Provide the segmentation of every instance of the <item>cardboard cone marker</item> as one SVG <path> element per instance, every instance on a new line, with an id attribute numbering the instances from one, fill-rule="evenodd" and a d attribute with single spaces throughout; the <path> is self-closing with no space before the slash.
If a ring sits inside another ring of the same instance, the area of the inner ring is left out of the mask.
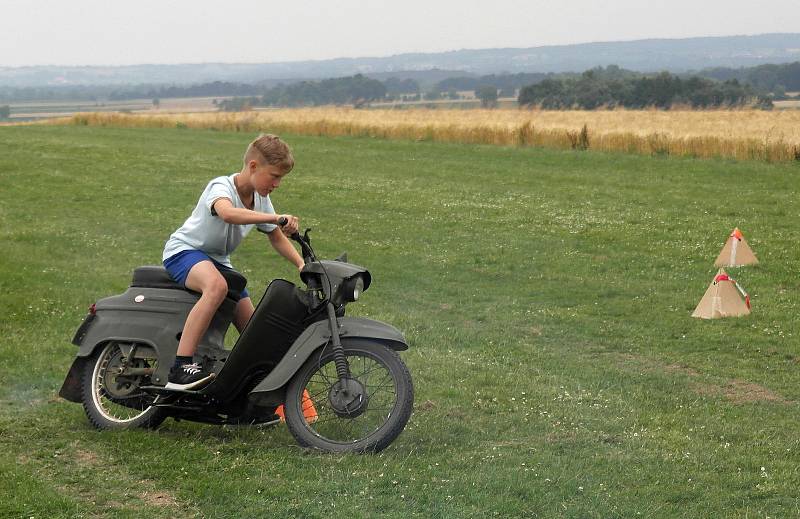
<path id="1" fill-rule="evenodd" d="M 740 230 L 736 227 L 732 232 L 715 262 L 715 267 L 734 267 L 754 264 L 758 264 L 758 260 L 744 238 Z"/>
<path id="2" fill-rule="evenodd" d="M 717 274 L 694 311 L 692 317 L 707 319 L 716 319 L 726 317 L 736 317 L 750 314 L 750 300 L 746 292 L 720 268 Z"/>

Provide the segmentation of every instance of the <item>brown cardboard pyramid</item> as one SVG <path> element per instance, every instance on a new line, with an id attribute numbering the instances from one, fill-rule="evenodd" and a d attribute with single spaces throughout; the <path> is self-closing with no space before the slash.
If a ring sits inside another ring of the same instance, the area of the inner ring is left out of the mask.
<path id="1" fill-rule="evenodd" d="M 759 263 L 753 252 L 750 248 L 739 229 L 735 228 L 732 232 L 715 262 L 715 267 L 734 267 L 755 264 Z"/>
<path id="2" fill-rule="evenodd" d="M 723 269 L 720 269 L 691 316 L 706 319 L 715 319 L 727 317 L 750 315 L 750 304 L 749 297 L 734 279 L 729 278 Z"/>

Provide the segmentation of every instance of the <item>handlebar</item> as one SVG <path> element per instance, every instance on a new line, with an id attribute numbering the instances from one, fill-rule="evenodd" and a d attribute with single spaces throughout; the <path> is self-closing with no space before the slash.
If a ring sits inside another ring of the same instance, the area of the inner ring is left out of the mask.
<path id="1" fill-rule="evenodd" d="M 299 233 L 300 232 L 295 232 L 289 237 L 293 240 L 298 242 L 302 244 L 301 237 Z M 288 219 L 285 217 L 280 217 L 278 221 L 278 225 L 281 227 L 285 226 L 288 222 Z"/>
<path id="2" fill-rule="evenodd" d="M 316 256 L 310 244 L 311 240 L 309 234 L 311 228 L 307 228 L 302 236 L 297 230 L 289 238 L 301 245 L 302 255 L 305 263 L 316 262 L 317 260 Z M 284 226 L 288 223 L 288 219 L 285 217 L 280 217 L 277 222 L 280 227 Z M 324 265 L 323 270 L 324 272 Z"/>

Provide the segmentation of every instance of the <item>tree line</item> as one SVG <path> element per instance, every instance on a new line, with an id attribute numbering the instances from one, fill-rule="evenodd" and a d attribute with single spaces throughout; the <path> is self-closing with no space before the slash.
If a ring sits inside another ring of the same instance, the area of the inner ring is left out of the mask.
<path id="1" fill-rule="evenodd" d="M 785 98 L 785 92 L 793 92 L 800 91 L 800 61 L 781 65 L 769 64 L 745 68 L 719 68 L 709 69 L 702 72 L 703 76 L 723 81 L 734 80 L 748 84 L 761 91 L 773 93 L 776 99 Z"/>
<path id="2" fill-rule="evenodd" d="M 238 97 L 221 101 L 218 105 L 222 111 L 238 111 L 257 106 L 284 106 L 289 107 L 350 104 L 358 106 L 368 102 L 385 99 L 387 87 L 380 81 L 359 74 L 354 76 L 316 81 L 303 81 L 286 85 L 279 85 L 266 91 L 263 95 L 244 98 Z"/>
<path id="3" fill-rule="evenodd" d="M 490 86 L 494 86 L 498 91 L 499 97 L 510 97 L 515 95 L 516 90 L 530 84 L 534 84 L 557 75 L 553 73 L 519 73 L 515 74 L 497 74 L 485 75 L 477 77 L 471 76 L 456 77 L 448 78 L 438 82 L 431 91 L 441 92 L 460 91 L 477 91 L 483 87 Z"/>
<path id="4" fill-rule="evenodd" d="M 518 101 L 523 105 L 540 105 L 546 108 L 580 107 L 588 109 L 619 106 L 635 108 L 646 106 L 667 107 L 677 103 L 696 107 L 756 105 L 768 107 L 767 93 L 780 100 L 786 91 L 800 91 L 800 62 L 735 69 L 716 68 L 691 74 L 674 75 L 666 72 L 653 75 L 629 71 L 613 65 L 597 68 L 581 73 L 526 73 L 452 77 L 424 87 L 414 79 L 394 77 L 381 81 L 361 75 L 315 81 L 300 81 L 269 87 L 263 83 L 255 84 L 218 81 L 186 86 L 168 85 L 94 86 L 69 86 L 30 88 L 0 87 L 0 102 L 46 100 L 118 101 L 136 99 L 162 99 L 180 97 L 235 97 L 219 103 L 222 110 L 245 109 L 249 106 L 312 106 L 324 104 L 360 104 L 376 101 L 411 101 L 444 99 L 457 100 L 462 98 L 461 91 L 473 91 L 485 106 L 492 106 L 498 97 L 513 97 L 519 92 Z"/>
<path id="5" fill-rule="evenodd" d="M 587 71 L 577 77 L 559 78 L 549 78 L 521 89 L 517 100 L 521 106 L 539 106 L 546 109 L 566 109 L 575 108 L 591 110 L 601 108 L 623 107 L 637 109 L 652 107 L 667 109 L 675 105 L 686 105 L 697 108 L 754 106 L 762 108 L 772 108 L 771 97 L 762 95 L 753 87 L 733 79 L 722 82 L 697 76 L 683 77 L 664 72 L 653 75 L 634 74 L 615 67 L 610 74 L 608 69 L 599 68 Z"/>
<path id="6" fill-rule="evenodd" d="M 218 81 L 187 86 L 162 86 L 155 88 L 127 88 L 110 92 L 108 97 L 109 101 L 118 101 L 136 99 L 152 99 L 192 97 L 241 96 L 258 95 L 264 88 L 253 84 Z"/>

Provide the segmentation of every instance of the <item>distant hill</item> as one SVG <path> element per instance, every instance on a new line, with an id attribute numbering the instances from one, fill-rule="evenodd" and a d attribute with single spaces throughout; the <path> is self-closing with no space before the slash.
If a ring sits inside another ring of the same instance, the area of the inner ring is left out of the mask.
<path id="1" fill-rule="evenodd" d="M 664 70 L 679 72 L 717 67 L 747 67 L 769 63 L 777 64 L 800 60 L 800 33 L 747 36 L 709 37 L 678 39 L 659 39 L 521 48 L 462 50 L 440 53 L 423 53 L 403 54 L 387 57 L 343 58 L 327 60 L 256 64 L 203 64 L 62 67 L 56 66 L 14 67 L 0 67 L 0 85 L 7 86 L 162 84 L 182 85 L 215 81 L 226 81 L 274 84 L 279 81 L 341 77 L 359 73 L 381 79 L 392 76 L 433 83 L 446 77 L 500 73 L 567 72 L 614 64 L 627 69 L 645 72 Z"/>

